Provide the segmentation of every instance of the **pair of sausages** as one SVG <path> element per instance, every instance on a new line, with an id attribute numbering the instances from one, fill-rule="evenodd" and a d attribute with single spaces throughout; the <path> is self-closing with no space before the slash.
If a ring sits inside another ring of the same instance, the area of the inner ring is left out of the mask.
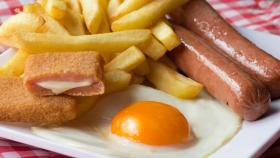
<path id="1" fill-rule="evenodd" d="M 246 120 L 254 121 L 263 115 L 268 109 L 270 102 L 270 97 L 275 98 L 280 97 L 280 65 L 278 60 L 260 49 L 243 37 L 221 18 L 211 7 L 208 3 L 203 0 L 193 0 L 178 10 L 171 14 L 171 21 L 182 25 L 193 32 L 191 32 L 180 26 L 175 26 L 176 33 L 182 38 L 184 46 L 180 46 L 171 53 L 171 55 L 178 67 L 186 74 L 204 85 L 210 93 L 219 100 L 228 105 L 233 110 Z"/>
<path id="2" fill-rule="evenodd" d="M 260 81 L 253 78 L 242 70 L 234 63 L 210 46 L 201 38 L 195 34 L 179 26 L 175 26 L 176 33 L 182 38 L 183 44 L 170 53 L 177 66 L 186 74 L 193 79 L 201 83 L 205 86 L 209 93 L 222 102 L 228 105 L 233 111 L 237 113 L 246 120 L 254 121 L 261 116 L 267 111 L 270 101 L 270 95 L 267 89 Z"/>
<path id="3" fill-rule="evenodd" d="M 272 98 L 280 98 L 280 62 L 275 58 L 254 45 L 254 44 L 241 35 L 231 26 L 204 0 L 192 0 L 181 8 L 175 11 L 171 16 L 173 21 L 182 25 L 206 40 L 211 46 L 216 47 L 222 50 L 224 54 L 237 64 L 244 70 L 251 75 L 257 78 L 265 84 L 269 90 Z"/>

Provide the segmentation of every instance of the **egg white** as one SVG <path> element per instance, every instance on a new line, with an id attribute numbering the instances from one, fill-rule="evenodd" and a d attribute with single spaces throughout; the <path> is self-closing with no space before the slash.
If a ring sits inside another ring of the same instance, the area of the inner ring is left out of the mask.
<path id="1" fill-rule="evenodd" d="M 45 128 L 33 127 L 33 132 L 38 135 L 47 139 L 66 145 L 72 146 L 81 149 L 98 153 L 107 156 L 105 157 L 148 158 L 201 158 L 209 155 L 217 150 L 236 134 L 241 126 L 241 118 L 238 116 L 223 105 L 205 93 L 199 98 L 192 100 L 182 100 L 169 95 L 161 91 L 148 87 L 140 85 L 134 85 L 123 91 L 103 96 L 98 100 L 96 105 L 88 114 L 81 118 L 61 127 L 55 128 Z M 178 109 L 187 119 L 192 129 L 193 137 L 187 144 L 163 147 L 148 146 L 127 141 L 111 134 L 111 129 L 110 129 L 112 118 L 124 107 L 137 101 L 157 101 L 171 105 Z"/>

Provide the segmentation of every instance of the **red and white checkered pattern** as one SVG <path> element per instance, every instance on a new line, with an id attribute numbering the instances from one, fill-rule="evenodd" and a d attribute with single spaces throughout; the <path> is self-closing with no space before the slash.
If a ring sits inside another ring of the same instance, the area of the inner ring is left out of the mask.
<path id="1" fill-rule="evenodd" d="M 280 35 L 280 4 L 274 2 L 275 0 L 208 0 L 211 4 L 230 24 L 260 31 L 265 31 Z M 30 3 L 35 0 L 0 0 L 0 23 L 7 19 L 11 15 L 22 9 L 22 4 Z"/>
<path id="2" fill-rule="evenodd" d="M 269 32 L 280 35 L 280 4 L 276 3 L 273 3 L 273 0 L 207 0 L 230 24 L 256 30 Z M 61 155 L 34 147 L 3 139 L 0 139 L 0 158 L 62 158 L 66 158 L 66 156 Z M 11 15 L 22 9 L 22 4 L 30 3 L 35 0 L 0 0 L 0 24 Z M 264 158 L 280 158 L 280 139 L 261 157 Z M 0 47 L 0 52 L 6 48 Z"/>
<path id="3" fill-rule="evenodd" d="M 51 152 L 33 147 L 27 145 L 12 141 L 3 139 L 0 138 L 0 157 L 3 158 L 68 158 L 65 156 L 61 155 Z"/>
<path id="4" fill-rule="evenodd" d="M 25 4 L 30 3 L 35 1 L 33 0 L 0 0 L 0 23 L 7 19 L 9 16 L 14 14 L 18 11 L 16 10 L 21 10 L 22 8 L 22 4 Z"/>
<path id="5" fill-rule="evenodd" d="M 245 27 L 249 29 L 252 29 L 260 31 L 265 31 L 280 35 L 280 2 L 275 2 L 272 0 L 208 0 L 215 9 L 231 24 L 236 26 Z"/>

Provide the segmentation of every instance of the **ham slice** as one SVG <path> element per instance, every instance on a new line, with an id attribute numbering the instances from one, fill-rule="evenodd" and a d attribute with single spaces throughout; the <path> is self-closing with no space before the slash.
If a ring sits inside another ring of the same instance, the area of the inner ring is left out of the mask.
<path id="1" fill-rule="evenodd" d="M 53 95 L 64 94 L 75 96 L 88 96 L 99 95 L 104 93 L 103 71 L 103 61 L 101 56 L 96 52 L 88 51 L 90 52 L 80 52 L 58 53 L 47 53 L 31 55 L 28 59 L 25 66 L 24 79 L 24 83 L 29 91 L 36 95 L 43 96 Z"/>

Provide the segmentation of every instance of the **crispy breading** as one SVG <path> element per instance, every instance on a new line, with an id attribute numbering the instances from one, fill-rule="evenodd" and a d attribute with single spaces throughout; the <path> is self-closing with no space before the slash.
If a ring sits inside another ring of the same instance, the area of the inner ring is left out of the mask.
<path id="1" fill-rule="evenodd" d="M 38 125 L 47 125 L 60 124 L 67 121 L 72 120 L 77 116 L 76 102 L 75 99 L 67 96 L 56 96 L 42 97 L 34 96 L 23 86 L 23 82 L 21 78 L 13 77 L 0 77 L 0 87 L 1 91 L 0 96 L 0 121 L 15 122 L 20 122 L 33 124 Z"/>
<path id="2" fill-rule="evenodd" d="M 92 81 L 92 85 L 86 87 L 82 87 L 71 89 L 63 93 L 66 94 L 76 96 L 89 96 L 96 95 L 104 93 L 103 72 L 103 60 L 101 56 L 96 52 L 90 51 L 85 52 L 80 52 L 58 53 L 51 53 L 35 54 L 30 56 L 26 62 L 24 76 L 24 84 L 33 94 L 38 95 L 54 95 L 53 91 L 38 86 L 36 83 L 42 81 L 47 81 L 51 80 L 60 81 L 78 81 L 88 79 Z"/>

